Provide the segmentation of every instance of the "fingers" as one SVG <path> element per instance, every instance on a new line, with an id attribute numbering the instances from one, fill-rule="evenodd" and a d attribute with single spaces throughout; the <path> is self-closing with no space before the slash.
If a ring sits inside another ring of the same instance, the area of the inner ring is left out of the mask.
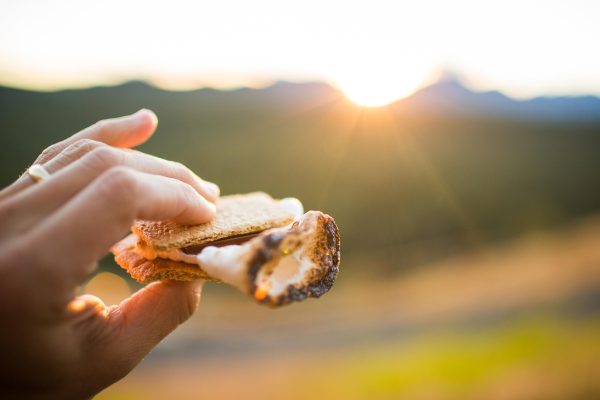
<path id="1" fill-rule="evenodd" d="M 108 251 L 109 247 L 122 238 L 136 218 L 155 220 L 172 220 L 185 224 L 197 224 L 209 221 L 215 215 L 215 206 L 203 198 L 189 185 L 172 178 L 147 174 L 123 167 L 115 167 L 106 172 L 32 230 L 23 236 L 21 243 L 32 250 L 28 255 L 30 264 L 46 270 L 36 272 L 45 275 L 53 275 L 68 288 L 72 288 L 83 281 L 88 274 L 92 272 L 92 268 L 83 266 L 91 265 Z"/>
<path id="2" fill-rule="evenodd" d="M 84 156 L 101 147 L 106 147 L 110 146 L 102 142 L 85 138 L 87 139 L 81 139 L 76 141 L 65 148 L 57 155 L 42 165 L 50 174 L 54 174 L 63 168 L 82 158 Z"/>
<path id="3" fill-rule="evenodd" d="M 46 181 L 16 195 L 0 207 L 0 217 L 7 223 L 3 225 L 4 230 L 10 228 L 11 234 L 28 230 L 44 217 L 57 209 L 101 174 L 114 166 L 125 166 L 144 172 L 177 179 L 191 186 L 202 196 L 212 202 L 216 201 L 219 194 L 218 186 L 214 184 L 201 179 L 186 167 L 179 163 L 165 160 L 138 152 L 126 151 L 108 146 L 96 141 L 86 140 L 77 142 L 66 149 L 58 156 L 46 164 L 47 168 L 53 175 Z M 66 163 L 65 158 L 77 160 L 66 167 L 61 166 Z M 0 235 L 5 232 L 0 226 Z M 79 152 L 84 152 L 83 157 L 79 156 Z"/>
<path id="4" fill-rule="evenodd" d="M 158 121 L 156 116 L 151 110 L 143 109 L 131 115 L 117 118 L 102 120 L 91 126 L 56 144 L 49 147 L 36 159 L 35 163 L 46 163 L 55 157 L 66 148 L 77 141 L 84 139 L 88 139 L 101 142 L 116 147 L 134 147 L 146 141 L 152 134 L 155 131 Z"/>
<path id="5" fill-rule="evenodd" d="M 75 155 L 81 156 L 81 150 L 91 150 L 91 142 L 98 142 L 117 147 L 133 147 L 146 141 L 153 133 L 157 125 L 157 116 L 150 110 L 143 109 L 131 115 L 100 121 L 68 138 L 45 149 L 33 164 L 44 164 L 57 157 L 64 151 L 71 147 L 70 157 L 65 157 L 62 162 L 63 166 L 68 164 L 67 160 L 71 158 L 76 159 Z M 34 183 L 30 176 L 25 173 L 11 185 L 0 192 L 0 200 L 10 197 L 30 186 Z"/>
<path id="6" fill-rule="evenodd" d="M 214 202 L 219 197 L 219 187 L 213 183 L 203 180 L 186 167 L 180 163 L 166 160 L 140 152 L 127 149 L 118 149 L 90 139 L 86 139 L 75 142 L 44 166 L 52 175 L 76 161 L 80 161 L 77 165 L 83 168 L 90 169 L 93 174 L 97 175 L 107 169 L 118 165 L 127 166 L 142 171 L 170 177 L 180 180 L 189 184 L 208 200 Z"/>

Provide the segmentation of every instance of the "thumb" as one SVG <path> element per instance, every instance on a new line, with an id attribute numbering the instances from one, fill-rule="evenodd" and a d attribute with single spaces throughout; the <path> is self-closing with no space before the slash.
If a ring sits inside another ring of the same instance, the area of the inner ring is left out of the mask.
<path id="1" fill-rule="evenodd" d="M 155 282 L 145 287 L 123 302 L 115 309 L 111 311 L 111 324 L 115 324 L 113 332 L 117 332 L 117 336 L 112 343 L 111 353 L 116 354 L 127 364 L 133 367 L 163 339 L 179 325 L 191 317 L 198 307 L 200 298 L 203 281 L 199 280 L 191 282 L 177 282 L 173 281 Z"/>

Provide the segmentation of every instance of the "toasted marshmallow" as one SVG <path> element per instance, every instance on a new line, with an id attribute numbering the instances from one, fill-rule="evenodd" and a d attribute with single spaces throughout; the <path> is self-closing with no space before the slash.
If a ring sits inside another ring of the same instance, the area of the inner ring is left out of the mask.
<path id="1" fill-rule="evenodd" d="M 331 217 L 318 211 L 310 211 L 288 228 L 277 228 L 269 230 L 243 244 L 219 247 L 209 246 L 203 249 L 196 257 L 197 263 L 207 274 L 235 287 L 263 303 L 274 305 L 280 305 L 302 300 L 308 297 L 319 297 L 330 289 L 339 271 L 340 253 L 339 231 Z"/>

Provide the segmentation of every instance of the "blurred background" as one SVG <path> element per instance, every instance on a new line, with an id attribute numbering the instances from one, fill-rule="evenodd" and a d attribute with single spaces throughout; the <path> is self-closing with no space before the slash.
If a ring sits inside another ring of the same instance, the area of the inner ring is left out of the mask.
<path id="1" fill-rule="evenodd" d="M 45 147 L 103 118 L 131 113 L 143 107 L 154 109 L 160 120 L 156 135 L 140 150 L 185 163 L 203 177 L 218 183 L 224 194 L 262 190 L 278 197 L 297 196 L 308 209 L 320 209 L 334 216 L 342 233 L 342 267 L 337 283 L 325 297 L 271 311 L 230 288 L 212 283 L 205 285 L 200 312 L 157 347 L 132 374 L 99 395 L 98 399 L 306 399 L 600 399 L 600 98 L 600 58 L 595 41 L 600 35 L 600 6 L 595 1 L 433 1 L 411 2 L 223 1 L 219 2 L 63 1 L 8 1 L 0 3 L 0 183 L 5 186 L 18 177 Z M 107 256 L 84 289 L 115 305 L 139 287 Z"/>

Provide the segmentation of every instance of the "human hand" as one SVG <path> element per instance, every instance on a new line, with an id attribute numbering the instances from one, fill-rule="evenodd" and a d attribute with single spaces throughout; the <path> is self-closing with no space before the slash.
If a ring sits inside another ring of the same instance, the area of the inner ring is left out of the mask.
<path id="1" fill-rule="evenodd" d="M 38 184 L 26 173 L 12 185 L 0 192 L 0 353 L 0 393 L 17 397 L 81 398 L 91 396 L 123 377 L 157 344 L 176 327 L 191 316 L 198 306 L 202 282 L 160 282 L 149 285 L 118 305 L 107 307 L 99 298 L 89 295 L 76 296 L 77 289 L 96 268 L 96 264 L 109 248 L 126 234 L 135 219 L 171 219 L 181 223 L 194 224 L 209 221 L 215 214 L 214 202 L 219 195 L 218 187 L 199 178 L 183 165 L 128 149 L 146 141 L 156 129 L 156 116 L 148 110 L 142 110 L 130 116 L 102 121 L 45 150 L 34 163 L 44 165 L 52 176 Z"/>

